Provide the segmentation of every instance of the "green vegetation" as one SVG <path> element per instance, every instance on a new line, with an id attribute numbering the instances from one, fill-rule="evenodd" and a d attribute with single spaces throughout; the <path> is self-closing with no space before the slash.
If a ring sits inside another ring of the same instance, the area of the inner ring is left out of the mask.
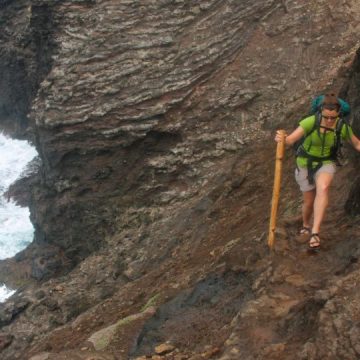
<path id="1" fill-rule="evenodd" d="M 141 312 L 143 312 L 147 310 L 149 308 L 153 306 L 156 306 L 158 302 L 160 295 L 161 294 L 157 294 L 155 295 L 149 299 L 147 303 L 142 307 Z"/>

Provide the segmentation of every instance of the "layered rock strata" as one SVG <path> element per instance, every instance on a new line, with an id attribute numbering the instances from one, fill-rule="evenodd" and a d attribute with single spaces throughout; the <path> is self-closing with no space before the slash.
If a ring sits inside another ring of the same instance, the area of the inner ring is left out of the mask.
<path id="1" fill-rule="evenodd" d="M 209 327 L 220 334 L 218 340 L 204 330 L 198 345 L 192 344 L 187 355 L 217 351 L 201 348 L 208 341 L 220 348 L 223 358 L 252 358 L 256 347 L 252 344 L 254 312 L 265 310 L 261 321 L 284 319 L 281 331 L 292 330 L 287 321 L 308 308 L 304 299 L 312 287 L 320 291 L 322 285 L 283 270 L 275 277 L 276 262 L 268 271 L 263 239 L 271 175 L 270 155 L 272 139 L 267 130 L 280 125 L 290 129 L 307 110 L 312 96 L 328 89 L 339 91 L 353 104 L 357 115 L 357 52 L 360 10 L 357 1 L 274 1 L 230 1 L 207 0 L 196 3 L 183 1 L 74 1 L 2 1 L 1 18 L 5 31 L 1 35 L 1 95 L 0 118 L 3 126 L 18 134 L 27 133 L 37 147 L 42 165 L 31 187 L 30 210 L 36 233 L 33 245 L 7 266 L 8 271 L 22 263 L 28 276 L 42 281 L 58 275 L 35 292 L 28 287 L 0 311 L 0 319 L 5 332 L 16 334 L 17 341 L 9 340 L 3 350 L 4 360 L 45 353 L 55 359 L 63 351 L 74 349 L 73 356 L 81 357 L 81 348 L 92 349 L 86 341 L 103 328 L 111 327 L 123 318 L 145 319 L 141 307 L 148 299 L 147 293 L 160 294 L 157 299 L 158 312 L 152 322 L 135 326 L 107 343 L 104 356 L 116 359 L 118 347 L 134 357 L 149 352 L 157 333 L 162 338 L 161 324 L 173 309 L 178 316 L 188 317 L 202 329 Z M 257 355 L 263 357 L 281 353 L 286 359 L 285 343 L 258 323 L 258 335 L 265 345 Z M 316 341 L 303 338 L 306 349 L 286 339 L 300 356 L 317 356 Z M 272 294 L 278 283 L 289 278 L 298 296 Z M 184 354 L 187 341 L 166 323 Z M 215 311 L 213 322 L 204 323 L 196 313 L 200 308 L 209 317 Z M 315 301 L 309 305 L 314 317 L 323 304 Z M 228 294 L 240 300 L 232 307 L 225 301 Z M 96 312 L 103 307 L 107 309 L 101 318 Z M 205 297 L 202 288 L 213 289 Z M 269 312 L 273 305 L 280 308 L 273 313 Z M 301 333 L 301 321 L 294 333 Z M 266 288 L 266 281 L 276 285 Z M 17 126 L 9 125 L 11 117 Z M 181 312 L 181 303 L 188 310 Z M 126 333 L 134 334 L 129 341 Z"/>
<path id="2" fill-rule="evenodd" d="M 32 219 L 36 228 L 36 240 L 61 247 L 67 258 L 77 261 L 101 246 L 106 235 L 114 231 L 115 219 L 121 217 L 121 209 L 140 204 L 182 200 L 178 195 L 190 198 L 206 178 L 206 170 L 210 163 L 242 148 L 249 138 L 263 137 L 258 127 L 293 120 L 297 115 L 289 116 L 297 109 L 304 110 L 312 94 L 334 85 L 338 72 L 350 65 L 356 49 L 355 27 L 349 25 L 347 18 L 357 20 L 356 4 L 350 5 L 340 14 L 326 3 L 279 2 L 275 1 L 249 2 L 231 2 L 208 1 L 193 6 L 185 2 L 115 3 L 111 1 L 70 1 L 56 2 L 36 1 L 28 8 L 20 8 L 23 22 L 37 33 L 44 34 L 49 28 L 53 31 L 33 52 L 39 69 L 35 78 L 40 79 L 47 73 L 36 94 L 31 110 L 35 142 L 43 162 L 42 179 L 32 203 Z M 37 23 L 39 9 L 51 10 L 51 21 Z M 31 81 L 25 77 L 23 83 L 31 85 Z M 30 105 L 18 101 L 28 110 Z M 30 65 L 24 68 L 29 72 Z"/>

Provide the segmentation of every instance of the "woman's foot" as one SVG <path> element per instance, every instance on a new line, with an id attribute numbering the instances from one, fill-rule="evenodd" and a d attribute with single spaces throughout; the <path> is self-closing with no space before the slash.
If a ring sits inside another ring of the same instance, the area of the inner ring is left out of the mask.
<path id="1" fill-rule="evenodd" d="M 311 250 L 315 250 L 320 248 L 320 238 L 318 233 L 313 233 L 310 238 L 309 245 L 309 249 Z"/>
<path id="2" fill-rule="evenodd" d="M 299 234 L 302 235 L 310 235 L 311 233 L 311 229 L 309 228 L 310 227 L 304 226 L 300 229 Z"/>

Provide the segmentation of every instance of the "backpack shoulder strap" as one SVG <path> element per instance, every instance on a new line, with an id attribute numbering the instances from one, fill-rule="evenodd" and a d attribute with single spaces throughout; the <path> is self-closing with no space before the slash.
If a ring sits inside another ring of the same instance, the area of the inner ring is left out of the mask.
<path id="1" fill-rule="evenodd" d="M 319 128 L 321 118 L 320 118 L 318 113 L 314 113 L 316 114 L 313 114 L 314 118 L 314 121 L 312 127 L 308 133 L 303 136 L 300 140 L 295 143 L 295 152 L 298 157 L 304 151 L 309 151 L 311 147 L 312 143 L 310 141 L 310 144 L 307 149 L 305 149 L 304 144 L 307 138 L 311 136 L 311 134 Z"/>
<path id="2" fill-rule="evenodd" d="M 338 122 L 337 122 L 335 131 L 337 134 L 341 134 L 342 129 L 343 127 L 346 123 L 342 117 L 340 117 Z"/>
<path id="3" fill-rule="evenodd" d="M 313 126 L 309 133 L 304 137 L 306 138 L 311 135 L 314 131 L 316 131 L 320 132 L 321 115 L 321 112 L 317 111 L 314 115 L 315 118 Z"/>
<path id="4" fill-rule="evenodd" d="M 342 157 L 341 149 L 342 145 L 342 132 L 343 126 L 346 126 L 347 124 L 346 119 L 345 121 L 343 117 L 340 117 L 339 121 L 337 122 L 336 127 L 334 133 L 335 133 L 334 144 L 332 151 L 334 155 L 336 158 L 341 157 Z M 348 132 L 348 127 L 347 130 Z"/>

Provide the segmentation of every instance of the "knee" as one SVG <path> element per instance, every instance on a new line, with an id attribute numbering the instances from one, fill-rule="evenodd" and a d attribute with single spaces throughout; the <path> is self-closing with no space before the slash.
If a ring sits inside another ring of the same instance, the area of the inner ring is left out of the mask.
<path id="1" fill-rule="evenodd" d="M 326 194 L 329 192 L 330 187 L 330 183 L 320 183 L 316 185 L 316 189 L 317 193 Z"/>

